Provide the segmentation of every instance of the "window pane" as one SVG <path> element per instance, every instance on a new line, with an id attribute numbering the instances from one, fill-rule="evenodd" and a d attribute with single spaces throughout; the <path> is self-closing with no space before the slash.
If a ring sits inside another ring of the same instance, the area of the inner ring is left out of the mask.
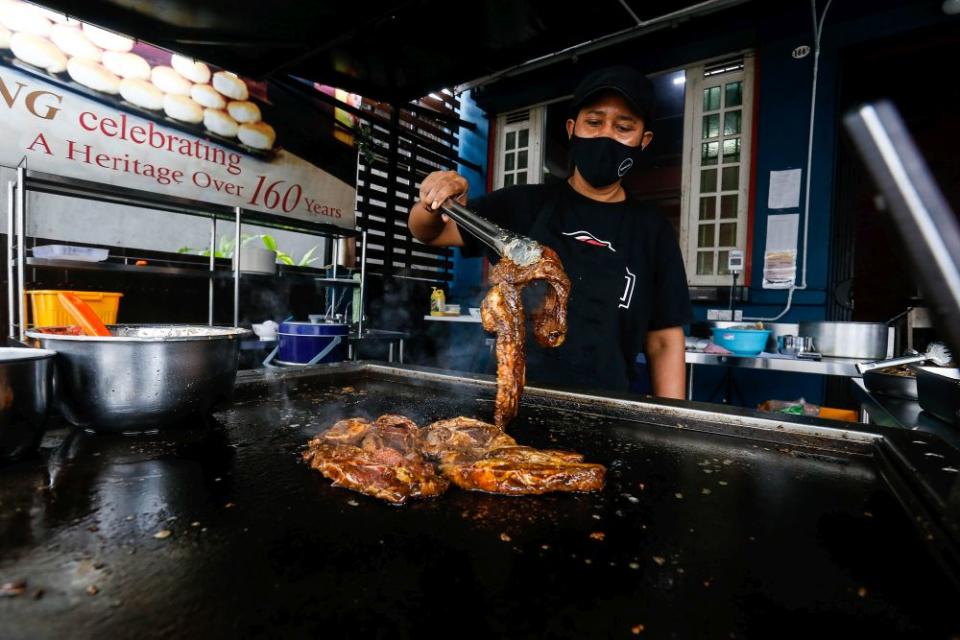
<path id="1" fill-rule="evenodd" d="M 515 169 L 515 163 L 516 153 L 509 153 L 505 155 L 505 171 L 511 171 Z"/>
<path id="2" fill-rule="evenodd" d="M 715 246 L 714 240 L 715 236 L 715 226 L 712 222 L 707 224 L 701 224 L 699 227 L 697 246 L 701 248 L 711 248 Z"/>
<path id="3" fill-rule="evenodd" d="M 729 251 L 718 251 L 718 258 L 717 271 L 718 275 L 729 275 L 728 261 L 729 257 Z"/>
<path id="4" fill-rule="evenodd" d="M 712 196 L 700 199 L 700 207 L 699 220 L 712 220 L 716 219 L 716 198 Z"/>
<path id="5" fill-rule="evenodd" d="M 527 173 L 525 172 L 521 172 L 517 174 L 517 184 L 524 185 L 522 184 L 527 184 Z"/>
<path id="6" fill-rule="evenodd" d="M 716 138 L 719 134 L 720 113 L 703 116 L 702 131 L 702 138 L 706 139 L 711 138 Z"/>
<path id="7" fill-rule="evenodd" d="M 706 169 L 701 171 L 700 193 L 711 193 L 717 190 L 717 169 Z"/>
<path id="8" fill-rule="evenodd" d="M 724 136 L 741 134 L 741 113 L 740 109 L 735 111 L 729 111 L 724 114 Z"/>
<path id="9" fill-rule="evenodd" d="M 722 182 L 721 189 L 724 191 L 738 190 L 739 186 L 739 166 L 732 166 L 722 168 Z"/>
<path id="10" fill-rule="evenodd" d="M 511 131 L 506 134 L 506 150 L 513 150 L 516 145 L 516 132 Z"/>
<path id="11" fill-rule="evenodd" d="M 704 112 L 713 111 L 720 109 L 720 99 L 721 95 L 719 86 L 704 88 L 704 97 L 703 110 Z"/>
<path id="12" fill-rule="evenodd" d="M 730 107 L 738 106 L 742 104 L 742 82 L 740 81 L 726 84 L 725 91 L 725 107 L 729 108 Z"/>
<path id="13" fill-rule="evenodd" d="M 710 142 L 701 144 L 702 149 L 701 158 L 701 165 L 714 165 L 718 163 L 719 142 Z"/>
<path id="14" fill-rule="evenodd" d="M 713 275 L 713 267 L 714 253 L 711 251 L 702 251 L 697 253 L 697 262 L 696 271 L 697 275 Z"/>
<path id="15" fill-rule="evenodd" d="M 736 247 L 736 235 L 737 223 L 720 223 L 719 240 L 718 246 L 727 247 Z"/>
<path id="16" fill-rule="evenodd" d="M 514 175 L 512 174 L 507 174 L 505 175 L 504 184 L 506 186 L 512 186 L 514 183 Z"/>
<path id="17" fill-rule="evenodd" d="M 529 130 L 525 129 L 519 131 L 518 144 L 518 148 L 525 148 L 529 146 Z"/>
<path id="18" fill-rule="evenodd" d="M 738 200 L 738 195 L 735 194 L 731 195 L 725 195 L 721 196 L 720 217 L 726 219 L 737 218 Z"/>
<path id="19" fill-rule="evenodd" d="M 528 158 L 528 151 L 524 150 L 519 152 L 519 157 L 517 163 L 518 169 L 526 169 L 528 165 L 527 166 Z"/>
<path id="20" fill-rule="evenodd" d="M 727 139 L 723 141 L 723 163 L 734 162 L 739 162 L 740 158 L 740 138 L 736 138 L 734 139 Z"/>

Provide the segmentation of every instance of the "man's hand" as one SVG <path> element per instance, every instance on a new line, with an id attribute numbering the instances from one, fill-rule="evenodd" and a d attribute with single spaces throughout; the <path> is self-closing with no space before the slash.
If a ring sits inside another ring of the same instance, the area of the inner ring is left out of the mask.
<path id="1" fill-rule="evenodd" d="M 456 224 L 445 215 L 437 215 L 437 209 L 451 197 L 462 205 L 466 205 L 467 200 L 468 184 L 465 178 L 452 171 L 437 171 L 429 174 L 421 184 L 419 201 L 411 207 L 408 224 L 412 234 L 420 241 L 432 246 L 463 246 L 463 241 Z"/>
<path id="2" fill-rule="evenodd" d="M 429 211 L 436 211 L 448 198 L 455 198 L 461 205 L 465 205 L 468 189 L 468 181 L 454 171 L 438 171 L 430 174 L 423 180 L 420 190 L 420 201 Z"/>
<path id="3" fill-rule="evenodd" d="M 647 335 L 645 352 L 650 369 L 651 378 L 654 396 L 678 399 L 685 399 L 686 394 L 685 385 L 685 338 L 682 327 L 670 327 L 664 329 L 649 331 Z"/>

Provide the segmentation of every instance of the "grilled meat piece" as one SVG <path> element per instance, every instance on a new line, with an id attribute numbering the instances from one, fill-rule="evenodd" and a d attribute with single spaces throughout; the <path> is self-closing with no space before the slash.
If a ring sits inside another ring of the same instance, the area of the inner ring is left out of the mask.
<path id="1" fill-rule="evenodd" d="M 496 350 L 497 364 L 497 393 L 495 407 L 495 424 L 502 429 L 515 417 L 525 383 L 526 361 L 524 348 L 525 338 L 525 318 L 520 289 L 534 280 L 543 280 L 549 285 L 542 303 L 532 314 L 534 337 L 542 347 L 559 347 L 563 342 L 567 332 L 566 312 L 570 291 L 570 282 L 556 253 L 548 247 L 543 247 L 541 259 L 529 266 L 521 267 L 506 258 L 500 260 L 490 273 L 491 288 L 481 304 L 481 318 L 484 329 L 497 334 Z"/>
<path id="2" fill-rule="evenodd" d="M 321 434 L 320 438 L 329 442 L 334 443 L 357 445 L 362 441 L 373 425 L 369 422 L 360 418 L 349 418 L 338 421 L 329 429 L 325 433 Z"/>
<path id="3" fill-rule="evenodd" d="M 579 462 L 580 455 L 516 446 L 489 450 L 479 459 L 468 459 L 460 454 L 445 457 L 440 466 L 441 472 L 457 486 L 463 489 L 510 495 L 540 494 L 557 491 L 572 492 L 587 492 L 600 490 L 604 487 L 605 469 L 602 465 Z"/>
<path id="4" fill-rule="evenodd" d="M 449 481 L 437 473 L 434 468 L 416 449 L 417 426 L 411 421 L 401 416 L 384 415 L 372 424 L 358 418 L 342 420 L 324 434 L 311 440 L 303 457 L 311 466 L 333 481 L 334 486 L 341 486 L 397 504 L 402 504 L 410 498 L 429 497 L 441 494 L 449 487 Z"/>
<path id="5" fill-rule="evenodd" d="M 418 437 L 418 446 L 423 455 L 432 460 L 439 460 L 441 473 L 463 489 L 505 494 L 539 494 L 554 491 L 593 491 L 601 489 L 604 483 L 605 469 L 602 465 L 584 463 L 582 454 L 521 446 L 495 426 L 470 418 L 461 417 L 436 422 L 420 430 Z"/>
<path id="6" fill-rule="evenodd" d="M 459 417 L 437 421 L 420 430 L 418 436 L 418 448 L 423 455 L 432 460 L 440 460 L 446 454 L 457 453 L 480 458 L 489 448 L 507 447 L 517 444 L 513 439 L 496 426 L 472 418 Z"/>

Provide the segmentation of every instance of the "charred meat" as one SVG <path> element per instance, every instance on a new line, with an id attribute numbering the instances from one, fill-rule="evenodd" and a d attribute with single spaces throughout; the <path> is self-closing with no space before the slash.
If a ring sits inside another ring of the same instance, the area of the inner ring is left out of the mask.
<path id="1" fill-rule="evenodd" d="M 516 416 L 520 397 L 525 385 L 526 361 L 524 347 L 526 334 L 525 317 L 521 296 L 521 289 L 534 280 L 544 280 L 548 286 L 542 303 L 532 313 L 534 337 L 542 347 L 558 347 L 563 343 L 567 330 L 566 313 L 570 290 L 570 282 L 556 253 L 548 247 L 543 247 L 542 259 L 524 268 L 503 257 L 493 268 L 490 279 L 492 286 L 481 304 L 481 318 L 484 329 L 497 335 L 496 349 L 497 367 L 497 392 L 494 415 L 496 426 L 502 429 Z"/>
<path id="2" fill-rule="evenodd" d="M 411 498 L 437 496 L 449 487 L 449 481 L 438 474 L 416 449 L 417 426 L 402 416 L 385 415 L 370 423 L 358 418 L 343 420 L 337 423 L 327 432 L 310 441 L 303 456 L 310 466 L 332 480 L 335 486 L 341 486 L 400 505 Z"/>

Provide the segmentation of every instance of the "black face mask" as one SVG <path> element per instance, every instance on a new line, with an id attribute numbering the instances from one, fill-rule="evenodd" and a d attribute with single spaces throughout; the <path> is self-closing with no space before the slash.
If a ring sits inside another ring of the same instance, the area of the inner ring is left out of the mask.
<path id="1" fill-rule="evenodd" d="M 594 187 L 602 187 L 610 185 L 623 178 L 636 163 L 636 159 L 642 148 L 629 146 L 608 137 L 596 137 L 586 138 L 573 135 L 570 140 L 570 149 L 571 159 L 583 178 Z"/>

